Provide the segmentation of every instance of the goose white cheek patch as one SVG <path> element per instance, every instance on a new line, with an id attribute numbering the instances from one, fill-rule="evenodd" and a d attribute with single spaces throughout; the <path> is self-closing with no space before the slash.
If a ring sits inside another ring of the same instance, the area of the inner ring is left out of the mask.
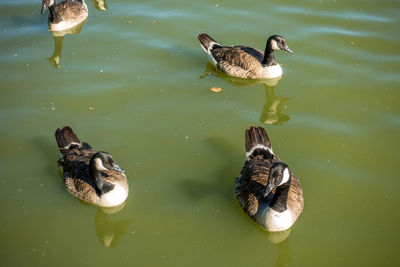
<path id="1" fill-rule="evenodd" d="M 97 170 L 107 170 L 104 166 L 101 159 L 100 158 L 96 158 L 95 161 L 95 165 Z"/>
<path id="2" fill-rule="evenodd" d="M 276 41 L 275 40 L 271 40 L 271 45 L 272 49 L 276 50 L 280 50 L 280 48 L 278 46 Z"/>
<path id="3" fill-rule="evenodd" d="M 283 177 L 281 183 L 278 185 L 281 185 L 287 182 L 288 182 L 288 181 L 290 177 L 289 169 L 287 168 L 286 167 L 283 173 Z"/>

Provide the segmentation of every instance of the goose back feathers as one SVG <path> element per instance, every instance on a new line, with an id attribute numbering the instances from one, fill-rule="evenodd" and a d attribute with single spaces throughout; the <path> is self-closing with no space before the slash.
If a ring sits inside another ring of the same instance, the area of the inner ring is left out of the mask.
<path id="1" fill-rule="evenodd" d="M 68 29 L 78 25 L 88 18 L 88 11 L 86 3 L 82 0 L 63 0 L 56 5 L 55 0 L 42 0 L 42 6 L 41 13 L 43 14 L 48 7 L 50 13 L 48 21 L 49 21 L 50 31 L 60 31 Z"/>

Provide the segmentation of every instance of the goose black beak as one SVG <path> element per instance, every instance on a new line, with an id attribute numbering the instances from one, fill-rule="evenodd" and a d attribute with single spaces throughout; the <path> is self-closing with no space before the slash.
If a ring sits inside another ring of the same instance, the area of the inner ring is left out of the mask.
<path id="1" fill-rule="evenodd" d="M 286 44 L 284 47 L 284 50 L 288 52 L 293 53 L 293 52 Z"/>
<path id="2" fill-rule="evenodd" d="M 114 163 L 113 165 L 113 169 L 116 171 L 120 172 L 125 173 L 125 172 L 118 164 Z"/>
<path id="3" fill-rule="evenodd" d="M 265 190 L 264 195 L 264 197 L 268 197 L 266 196 L 272 191 L 274 187 L 273 183 L 268 183 Z"/>

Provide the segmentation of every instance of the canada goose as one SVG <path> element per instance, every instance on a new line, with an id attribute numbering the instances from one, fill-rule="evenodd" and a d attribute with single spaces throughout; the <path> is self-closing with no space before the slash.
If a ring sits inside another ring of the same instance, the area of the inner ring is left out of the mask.
<path id="1" fill-rule="evenodd" d="M 236 179 L 235 188 L 235 195 L 244 211 L 257 223 L 266 230 L 272 232 L 283 231 L 289 229 L 294 223 L 302 211 L 304 203 L 302 189 L 298 180 L 289 169 L 288 165 L 281 161 L 278 156 L 273 153 L 269 138 L 265 130 L 261 127 L 251 127 L 245 131 L 246 159 L 239 178 Z"/>
<path id="2" fill-rule="evenodd" d="M 59 3 L 55 5 L 55 0 L 42 0 L 42 6 L 41 13 L 43 14 L 48 7 L 50 13 L 49 18 L 50 31 L 61 31 L 75 26 L 87 19 L 88 15 L 88 11 L 86 3 L 82 0 L 63 0 Z"/>
<path id="3" fill-rule="evenodd" d="M 62 157 L 58 162 L 63 169 L 63 179 L 66 189 L 74 196 L 86 202 L 103 207 L 113 207 L 121 205 L 126 199 L 128 195 L 128 183 L 124 172 L 114 160 L 110 154 L 106 152 L 95 152 L 89 144 L 80 141 L 70 127 L 66 126 L 61 129 L 56 130 L 55 135 Z"/>
<path id="4" fill-rule="evenodd" d="M 267 79 L 280 77 L 282 74 L 282 68 L 276 61 L 274 57 L 274 50 L 283 50 L 292 53 L 293 51 L 288 47 L 284 38 L 278 35 L 273 35 L 268 38 L 265 49 L 265 53 L 253 48 L 245 46 L 224 46 L 215 41 L 212 37 L 205 33 L 197 35 L 202 47 L 209 56 L 214 65 L 219 69 L 229 75 L 241 78 L 254 79 Z"/>

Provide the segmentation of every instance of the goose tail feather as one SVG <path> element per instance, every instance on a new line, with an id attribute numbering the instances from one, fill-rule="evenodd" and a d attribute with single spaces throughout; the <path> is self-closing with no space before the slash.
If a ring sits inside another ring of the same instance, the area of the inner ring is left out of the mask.
<path id="1" fill-rule="evenodd" d="M 62 128 L 63 129 L 58 128 L 55 133 L 55 137 L 59 148 L 62 149 L 68 148 L 71 144 L 79 144 L 81 143 L 79 139 L 73 131 L 69 126 L 66 126 Z"/>
<path id="2" fill-rule="evenodd" d="M 197 37 L 200 42 L 203 49 L 209 54 L 210 54 L 210 51 L 216 46 L 221 47 L 221 45 L 212 38 L 212 37 L 205 33 L 202 33 L 197 36 Z"/>
<path id="3" fill-rule="evenodd" d="M 251 127 L 245 131 L 245 137 L 246 155 L 247 157 L 253 153 L 256 149 L 260 149 L 269 151 L 272 155 L 273 154 L 271 144 L 268 136 L 264 128 L 260 127 L 255 127 L 253 126 Z"/>

